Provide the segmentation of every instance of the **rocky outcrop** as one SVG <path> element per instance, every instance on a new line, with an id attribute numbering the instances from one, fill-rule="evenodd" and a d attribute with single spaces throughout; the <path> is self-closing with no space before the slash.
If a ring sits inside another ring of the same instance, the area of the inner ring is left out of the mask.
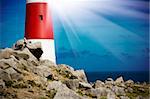
<path id="1" fill-rule="evenodd" d="M 143 99 L 149 99 L 149 89 L 150 85 L 146 83 L 140 84 L 135 82 L 131 80 L 125 81 L 124 82 L 123 77 L 118 77 L 115 81 L 111 78 L 106 79 L 104 82 L 99 80 L 95 81 L 97 82 L 89 83 L 87 80 L 86 74 L 85 74 L 84 70 L 76 70 L 68 65 L 62 64 L 57 65 L 48 60 L 40 60 L 40 57 L 39 59 L 31 52 L 29 48 L 36 49 L 36 48 L 40 48 L 40 44 L 31 44 L 29 42 L 22 40 L 21 40 L 14 44 L 13 49 L 11 48 L 1 49 L 0 52 L 0 99 L 107 99 L 128 99 L 132 98 Z"/>

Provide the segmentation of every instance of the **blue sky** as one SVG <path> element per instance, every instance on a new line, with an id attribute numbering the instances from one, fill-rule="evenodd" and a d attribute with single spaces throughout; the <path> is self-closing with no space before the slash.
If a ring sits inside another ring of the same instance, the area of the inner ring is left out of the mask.
<path id="1" fill-rule="evenodd" d="M 79 0 L 55 0 L 52 6 L 54 28 L 55 42 L 56 51 L 57 59 L 57 63 L 62 63 L 70 65 L 77 69 L 84 69 L 87 71 L 145 71 L 149 70 L 149 26 L 148 21 L 149 21 L 148 17 L 149 13 L 148 6 L 148 0 L 115 0 L 116 2 L 113 0 L 87 0 L 83 1 Z M 0 48 L 10 47 L 15 41 L 24 37 L 25 17 L 25 0 L 0 0 Z"/>

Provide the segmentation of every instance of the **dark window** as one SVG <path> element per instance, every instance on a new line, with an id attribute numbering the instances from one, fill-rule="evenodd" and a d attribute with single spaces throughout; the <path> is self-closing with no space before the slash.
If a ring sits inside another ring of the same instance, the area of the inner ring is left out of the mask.
<path id="1" fill-rule="evenodd" d="M 40 20 L 43 20 L 43 15 L 39 15 Z"/>

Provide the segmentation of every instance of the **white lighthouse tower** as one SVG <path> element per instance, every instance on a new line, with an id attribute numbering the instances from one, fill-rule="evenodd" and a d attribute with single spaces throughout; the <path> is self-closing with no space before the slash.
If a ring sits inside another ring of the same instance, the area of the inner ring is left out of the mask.
<path id="1" fill-rule="evenodd" d="M 51 9 L 50 9 L 48 4 L 48 0 L 27 0 L 26 3 L 26 16 L 25 33 L 25 38 L 30 41 L 34 43 L 35 42 L 40 42 L 42 47 L 43 53 L 41 57 L 41 59 L 46 59 L 50 60 L 55 63 L 56 63 L 55 50 L 54 41 L 54 37 L 52 21 Z"/>

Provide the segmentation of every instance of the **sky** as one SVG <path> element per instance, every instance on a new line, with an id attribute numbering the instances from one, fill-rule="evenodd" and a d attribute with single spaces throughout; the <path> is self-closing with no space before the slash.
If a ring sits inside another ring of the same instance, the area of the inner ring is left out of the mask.
<path id="1" fill-rule="evenodd" d="M 57 62 L 59 64 L 66 64 L 70 65 L 76 69 L 83 69 L 87 71 L 97 72 L 104 71 L 149 71 L 149 0 L 55 0 L 51 1 L 49 5 L 50 5 L 52 9 L 53 24 Z M 25 18 L 26 0 L 0 0 L 0 48 L 11 47 L 15 41 L 24 37 L 25 23 Z"/>

